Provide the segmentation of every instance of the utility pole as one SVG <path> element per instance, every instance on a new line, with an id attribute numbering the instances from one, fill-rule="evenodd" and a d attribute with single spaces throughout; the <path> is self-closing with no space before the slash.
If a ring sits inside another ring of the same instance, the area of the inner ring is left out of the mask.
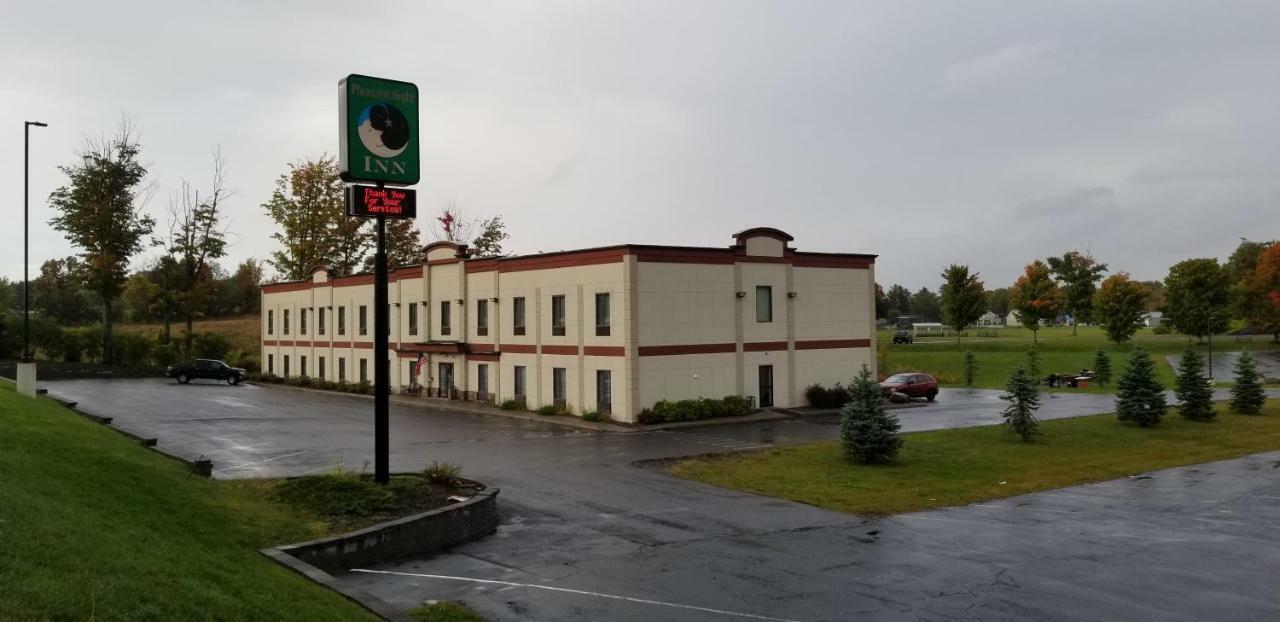
<path id="1" fill-rule="evenodd" d="M 32 397 L 36 396 L 36 369 L 30 344 L 30 324 L 29 320 L 30 300 L 29 265 L 29 131 L 32 126 L 47 127 L 46 123 L 35 121 L 24 121 L 24 206 L 23 241 L 24 257 L 23 301 L 23 353 L 21 362 L 17 366 L 16 380 L 19 393 Z"/>

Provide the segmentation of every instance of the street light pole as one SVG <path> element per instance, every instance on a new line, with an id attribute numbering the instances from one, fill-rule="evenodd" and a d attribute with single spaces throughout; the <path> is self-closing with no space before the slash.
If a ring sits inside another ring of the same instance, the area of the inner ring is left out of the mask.
<path id="1" fill-rule="evenodd" d="M 29 310 L 29 276 L 28 272 L 29 260 L 29 130 L 31 126 L 42 127 L 47 127 L 46 123 L 35 121 L 24 121 L 24 273 L 23 296 L 23 332 L 24 336 L 23 357 L 23 362 L 31 363 L 33 357 L 30 348 Z"/>

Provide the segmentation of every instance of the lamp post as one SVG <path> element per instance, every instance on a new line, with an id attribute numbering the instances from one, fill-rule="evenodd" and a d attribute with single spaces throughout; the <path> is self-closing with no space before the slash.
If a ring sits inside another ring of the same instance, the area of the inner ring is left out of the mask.
<path id="1" fill-rule="evenodd" d="M 19 391 L 25 394 L 35 396 L 35 371 L 30 344 L 29 307 L 29 223 L 29 131 L 32 126 L 41 127 L 47 127 L 46 123 L 35 121 L 24 121 L 24 271 L 23 294 L 23 356 L 22 363 L 19 367 L 18 379 Z"/>

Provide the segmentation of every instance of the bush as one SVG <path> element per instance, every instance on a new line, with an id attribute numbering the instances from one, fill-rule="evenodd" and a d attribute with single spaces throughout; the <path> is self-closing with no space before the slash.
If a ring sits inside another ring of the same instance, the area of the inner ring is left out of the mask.
<path id="1" fill-rule="evenodd" d="M 163 367 L 183 362 L 185 358 L 184 354 L 177 343 L 173 341 L 167 342 L 160 340 L 151 348 L 150 358 L 152 365 L 156 367 Z"/>
<path id="2" fill-rule="evenodd" d="M 565 406 L 561 406 L 553 404 L 545 405 L 537 409 L 537 414 L 544 416 L 566 416 L 572 414 L 571 410 Z"/>
<path id="3" fill-rule="evenodd" d="M 608 414 L 593 410 L 585 412 L 582 417 L 583 421 L 599 422 L 604 422 L 609 420 Z"/>
<path id="4" fill-rule="evenodd" d="M 848 390 L 838 383 L 833 388 L 827 388 L 820 384 L 816 383 L 805 388 L 805 398 L 811 406 L 818 408 L 839 408 L 849 401 L 850 397 Z"/>
<path id="5" fill-rule="evenodd" d="M 528 410 L 525 400 L 522 398 L 515 398 L 511 399 L 507 399 L 498 406 L 503 410 L 513 411 L 518 410 Z"/>
<path id="6" fill-rule="evenodd" d="M 191 341 L 191 357 L 195 358 L 225 360 L 230 352 L 232 347 L 229 339 L 218 333 L 207 332 L 195 334 Z"/>
<path id="7" fill-rule="evenodd" d="M 461 472 L 461 467 L 453 463 L 433 461 L 423 472 L 424 476 L 429 482 L 434 484 L 449 485 L 455 483 Z"/>
<path id="8" fill-rule="evenodd" d="M 670 423 L 747 415 L 753 411 L 750 400 L 741 396 L 728 396 L 719 400 L 706 398 L 675 401 L 661 400 L 650 409 L 642 410 L 637 421 L 642 424 Z"/>
<path id="9" fill-rule="evenodd" d="M 859 463 L 882 463 L 891 461 L 895 458 L 903 443 L 898 434 L 900 424 L 896 416 L 886 413 L 879 386 L 874 380 L 864 364 L 862 370 L 850 387 L 852 400 L 841 409 L 841 439 L 842 449 L 846 457 Z"/>
<path id="10" fill-rule="evenodd" d="M 972 387 L 975 380 L 977 370 L 976 357 L 972 351 L 965 351 L 963 361 L 963 374 L 966 387 Z"/>
<path id="11" fill-rule="evenodd" d="M 124 333 L 114 333 L 112 337 L 112 347 L 114 358 L 114 363 L 122 366 L 136 368 L 149 366 L 151 360 L 150 357 L 154 344 L 152 340 L 144 335 Z"/>
<path id="12" fill-rule="evenodd" d="M 58 323 L 46 317 L 36 317 L 31 319 L 31 346 L 34 356 L 34 351 L 38 350 L 44 353 L 45 357 L 50 360 L 62 359 L 66 344 L 66 333 Z"/>

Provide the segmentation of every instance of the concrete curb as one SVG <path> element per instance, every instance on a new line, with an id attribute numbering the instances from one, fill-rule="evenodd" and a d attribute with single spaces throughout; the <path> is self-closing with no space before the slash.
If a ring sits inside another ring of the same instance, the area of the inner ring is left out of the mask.
<path id="1" fill-rule="evenodd" d="M 262 548 L 259 552 L 286 568 L 336 593 L 381 618 L 394 622 L 412 622 L 412 618 L 400 612 L 384 601 L 364 591 L 341 584 L 332 575 L 286 553 L 277 548 Z"/>

